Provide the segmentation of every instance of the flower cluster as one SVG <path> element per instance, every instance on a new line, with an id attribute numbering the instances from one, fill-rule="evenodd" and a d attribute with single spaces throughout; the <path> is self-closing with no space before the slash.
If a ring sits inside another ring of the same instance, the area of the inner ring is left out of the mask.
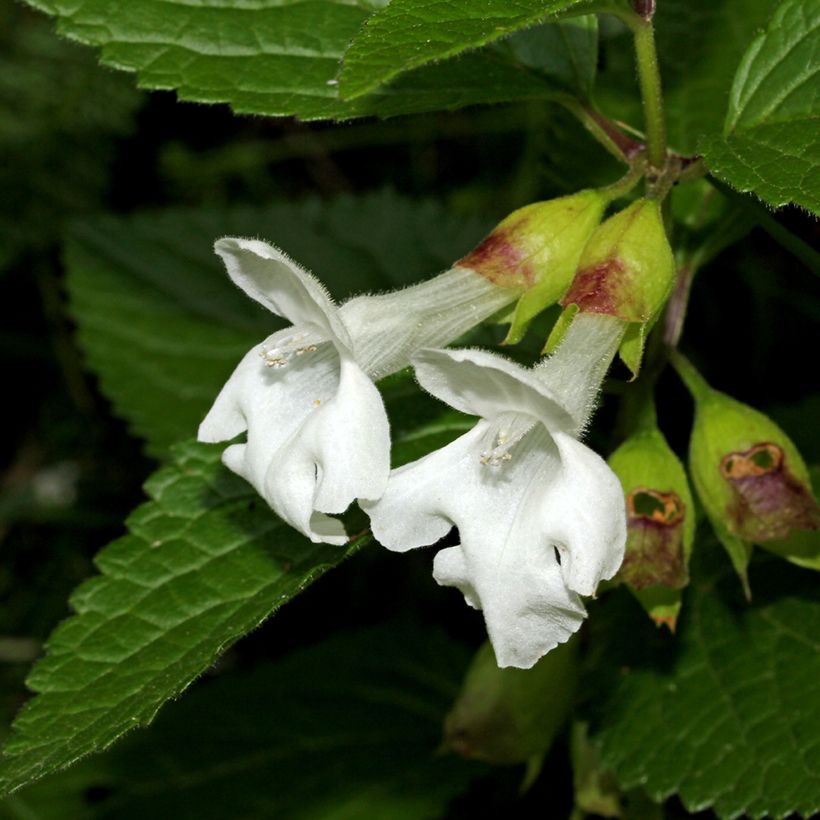
<path id="1" fill-rule="evenodd" d="M 626 538 L 626 513 L 622 486 L 606 462 L 579 440 L 592 413 L 603 378 L 618 351 L 636 372 L 646 326 L 652 322 L 672 280 L 671 253 L 648 261 L 634 232 L 660 223 L 657 204 L 643 200 L 599 225 L 607 200 L 596 192 L 528 206 L 506 218 L 475 250 L 442 275 L 407 289 L 380 295 L 361 295 L 337 306 L 317 280 L 273 246 L 254 240 L 224 237 L 215 246 L 233 281 L 255 300 L 292 323 L 250 350 L 227 382 L 198 430 L 201 441 L 222 442 L 246 435 L 223 452 L 224 464 L 253 484 L 276 513 L 315 542 L 342 544 L 348 539 L 341 521 L 334 517 L 356 500 L 370 517 L 373 534 L 388 549 L 400 552 L 437 543 L 456 528 L 458 544 L 438 550 L 432 573 L 439 584 L 459 588 L 469 605 L 482 610 L 499 665 L 527 668 L 578 629 L 586 613 L 580 596 L 593 596 L 599 581 L 613 577 L 622 563 Z M 412 364 L 420 386 L 445 403 L 478 419 L 473 429 L 443 448 L 390 472 L 390 425 L 375 381 Z M 551 341 L 555 352 L 529 369 L 488 351 L 445 347 L 477 324 L 513 304 L 511 339 L 518 340 L 535 314 L 564 295 L 565 312 Z"/>

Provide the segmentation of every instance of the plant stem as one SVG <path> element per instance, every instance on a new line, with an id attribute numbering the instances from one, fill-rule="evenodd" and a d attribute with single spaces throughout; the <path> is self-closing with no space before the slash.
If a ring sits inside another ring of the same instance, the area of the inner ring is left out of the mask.
<path id="1" fill-rule="evenodd" d="M 661 81 L 655 44 L 654 27 L 651 21 L 635 15 L 631 22 L 631 27 L 633 32 L 639 81 L 644 111 L 647 142 L 647 154 L 649 162 L 656 169 L 663 169 L 665 164 L 667 143 Z"/>
<path id="2" fill-rule="evenodd" d="M 695 272 L 695 265 L 688 263 L 679 267 L 676 282 L 665 311 L 663 330 L 663 341 L 666 346 L 673 349 L 677 347 L 682 331 L 687 309 L 691 287 Z"/>
<path id="3" fill-rule="evenodd" d="M 610 185 L 598 189 L 601 194 L 607 197 L 610 202 L 622 197 L 629 193 L 632 189 L 642 177 L 644 173 L 644 163 L 640 162 L 634 162 L 628 171 L 618 180 Z"/>
<path id="4" fill-rule="evenodd" d="M 594 109 L 591 105 L 584 103 L 573 97 L 567 95 L 561 97 L 556 100 L 573 114 L 602 146 L 618 159 L 626 163 L 631 164 L 635 158 L 643 152 L 644 146 L 620 130 L 617 125 Z"/>
<path id="5" fill-rule="evenodd" d="M 669 351 L 669 359 L 680 377 L 686 385 L 693 397 L 698 400 L 707 399 L 713 390 L 688 359 L 676 351 Z"/>

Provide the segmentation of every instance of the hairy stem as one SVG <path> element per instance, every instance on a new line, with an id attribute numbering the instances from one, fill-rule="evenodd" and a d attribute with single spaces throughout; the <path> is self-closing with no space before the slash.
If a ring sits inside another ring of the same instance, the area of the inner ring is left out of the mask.
<path id="1" fill-rule="evenodd" d="M 636 15 L 632 20 L 631 27 L 633 32 L 638 74 L 644 112 L 647 144 L 647 154 L 650 165 L 660 170 L 665 166 L 667 141 L 661 82 L 652 21 Z"/>

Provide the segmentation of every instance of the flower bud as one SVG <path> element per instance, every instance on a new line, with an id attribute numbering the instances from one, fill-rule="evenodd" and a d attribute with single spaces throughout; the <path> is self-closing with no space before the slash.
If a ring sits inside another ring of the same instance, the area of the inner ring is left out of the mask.
<path id="1" fill-rule="evenodd" d="M 814 497 L 808 471 L 796 447 L 780 427 L 762 413 L 710 387 L 688 361 L 678 355 L 673 362 L 695 398 L 695 418 L 690 444 L 690 465 L 696 490 L 718 535 L 728 552 L 748 594 L 746 571 L 753 543 L 764 546 L 799 565 L 820 569 L 820 541 L 814 540 L 814 553 L 801 534 L 814 533 L 820 528 L 820 507 Z"/>
<path id="2" fill-rule="evenodd" d="M 501 287 L 522 289 L 522 295 L 514 311 L 506 343 L 515 343 L 522 338 L 531 320 L 546 307 L 556 302 L 570 284 L 585 244 L 600 221 L 608 201 L 606 195 L 594 190 L 584 190 L 576 194 L 552 200 L 530 204 L 515 211 L 504 219 L 475 249 L 458 262 L 455 266 L 470 269 Z"/>
<path id="3" fill-rule="evenodd" d="M 684 469 L 662 434 L 654 424 L 641 429 L 625 441 L 610 457 L 608 463 L 620 480 L 624 490 L 627 509 L 627 543 L 624 561 L 616 578 L 627 584 L 658 625 L 665 625 L 674 630 L 680 609 L 681 596 L 680 591 L 689 582 L 688 565 L 694 539 L 695 519 L 692 497 Z"/>
<path id="4" fill-rule="evenodd" d="M 635 376 L 639 371 L 646 332 L 656 319 L 670 292 L 675 278 L 674 257 L 665 233 L 659 202 L 641 198 L 608 219 L 593 233 L 582 254 L 577 272 L 568 291 L 559 302 L 566 309 L 553 334 L 562 334 L 576 312 L 588 312 L 616 316 L 628 325 L 619 351 L 622 359 Z M 560 339 L 551 337 L 547 347 L 553 348 Z"/>
<path id="5" fill-rule="evenodd" d="M 467 673 L 460 693 L 444 724 L 444 746 L 465 757 L 500 764 L 510 764 L 528 761 L 546 752 L 570 714 L 578 677 L 578 661 L 575 641 L 571 639 L 568 643 L 561 644 L 537 662 L 531 669 L 498 668 L 491 644 L 487 642 L 479 649 Z"/>

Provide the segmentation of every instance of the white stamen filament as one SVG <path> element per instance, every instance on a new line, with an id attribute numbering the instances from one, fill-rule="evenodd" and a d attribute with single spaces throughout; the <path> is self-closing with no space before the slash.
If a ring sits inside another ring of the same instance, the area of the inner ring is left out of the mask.
<path id="1" fill-rule="evenodd" d="M 513 459 L 513 449 L 533 427 L 536 421 L 533 417 L 519 413 L 510 412 L 499 415 L 488 432 L 487 437 L 489 446 L 480 453 L 480 461 L 483 466 L 497 467 Z"/>

